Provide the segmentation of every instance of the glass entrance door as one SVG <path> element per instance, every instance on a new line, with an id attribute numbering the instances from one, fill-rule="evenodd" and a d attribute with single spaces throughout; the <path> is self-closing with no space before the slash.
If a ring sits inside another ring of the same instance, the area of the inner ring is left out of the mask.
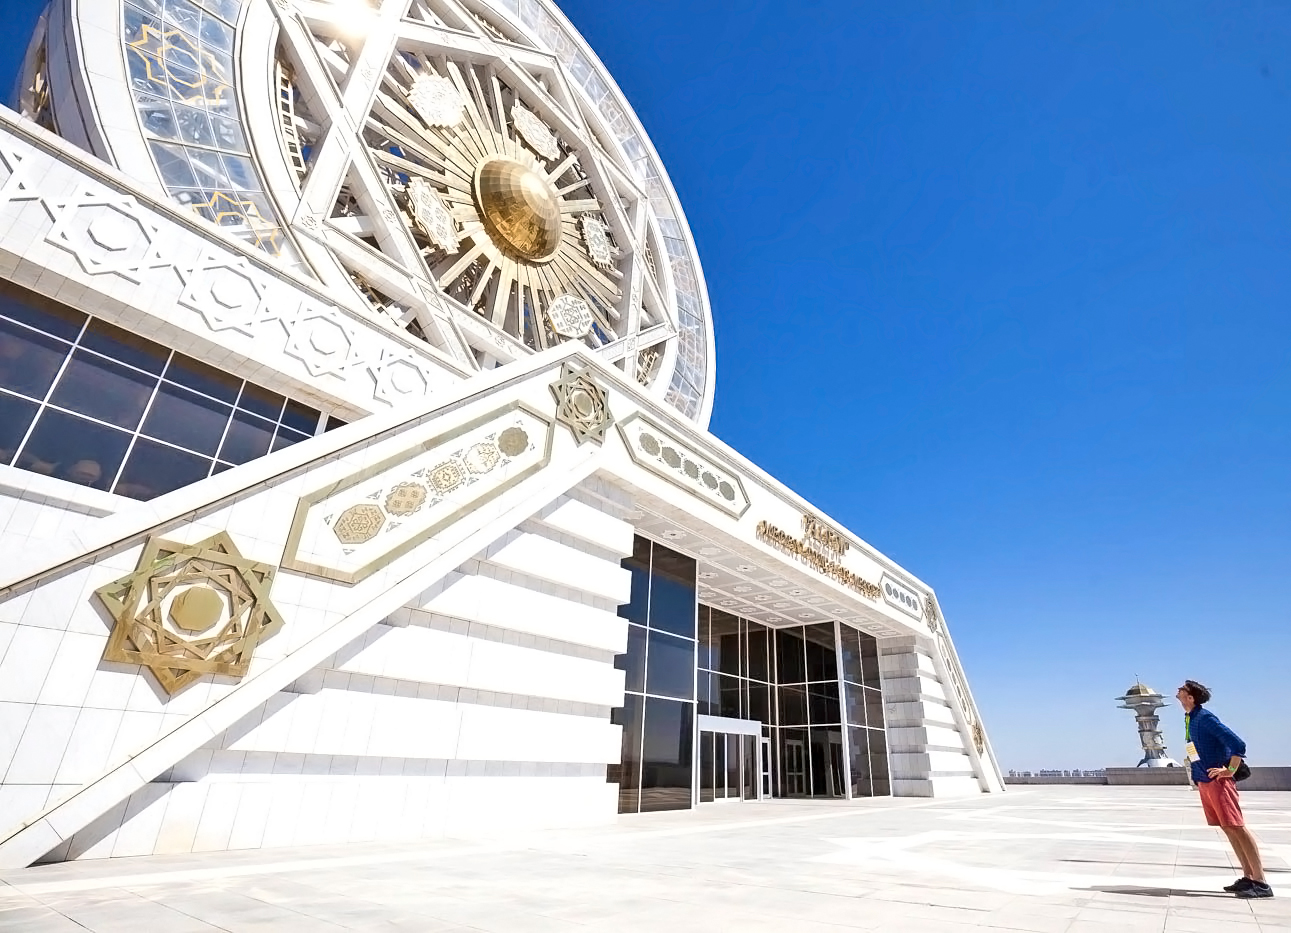
<path id="1" fill-rule="evenodd" d="M 759 774 L 764 775 L 764 781 L 769 779 L 769 770 L 762 757 L 764 750 L 755 735 L 701 731 L 699 763 L 699 799 L 701 803 L 725 800 L 759 799 Z"/>

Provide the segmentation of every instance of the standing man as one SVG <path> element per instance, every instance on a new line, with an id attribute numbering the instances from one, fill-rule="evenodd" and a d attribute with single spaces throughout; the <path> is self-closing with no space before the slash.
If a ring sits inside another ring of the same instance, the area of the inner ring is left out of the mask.
<path id="1" fill-rule="evenodd" d="M 1271 898 L 1273 893 L 1264 876 L 1260 855 L 1254 838 L 1245 825 L 1234 776 L 1246 752 L 1245 742 L 1221 722 L 1216 715 L 1203 707 L 1212 695 L 1205 685 L 1188 679 L 1175 695 L 1185 711 L 1185 740 L 1192 777 L 1197 786 L 1208 825 L 1220 827 L 1227 837 L 1243 869 L 1243 877 L 1223 889 L 1241 898 Z"/>

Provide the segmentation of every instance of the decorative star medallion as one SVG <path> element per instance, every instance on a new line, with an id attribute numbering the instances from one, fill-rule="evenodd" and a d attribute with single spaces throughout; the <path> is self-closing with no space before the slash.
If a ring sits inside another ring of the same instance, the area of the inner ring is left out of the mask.
<path id="1" fill-rule="evenodd" d="M 268 597 L 276 568 L 244 558 L 226 533 L 222 532 L 195 545 L 184 545 L 155 538 L 149 540 L 134 572 L 96 590 L 96 594 L 115 621 L 103 659 L 140 664 L 149 668 L 170 695 L 206 674 L 222 674 L 242 678 L 246 673 L 257 644 L 281 628 L 284 621 Z"/>
<path id="2" fill-rule="evenodd" d="M 602 444 L 606 431 L 615 421 L 608 408 L 607 392 L 588 376 L 585 371 L 577 370 L 567 362 L 562 369 L 561 378 L 549 387 L 557 403 L 556 419 L 570 429 L 579 445 L 589 440 Z"/>
<path id="3" fill-rule="evenodd" d="M 421 178 L 413 178 L 407 188 L 409 203 L 415 225 L 437 246 L 451 255 L 459 251 L 460 243 L 455 223 L 450 210 L 444 203 L 440 195 L 429 182 Z"/>
<path id="4" fill-rule="evenodd" d="M 548 160 L 556 159 L 560 154 L 559 144 L 556 136 L 540 118 L 517 102 L 513 105 L 511 113 L 514 126 L 521 138 L 539 155 Z"/>
<path id="5" fill-rule="evenodd" d="M 465 102 L 453 82 L 447 77 L 422 73 L 416 76 L 408 92 L 409 101 L 429 127 L 453 127 L 461 122 L 465 106 Z"/>

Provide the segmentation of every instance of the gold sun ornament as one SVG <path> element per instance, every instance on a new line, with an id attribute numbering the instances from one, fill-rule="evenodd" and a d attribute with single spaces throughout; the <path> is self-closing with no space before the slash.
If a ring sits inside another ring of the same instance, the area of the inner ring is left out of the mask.
<path id="1" fill-rule="evenodd" d="M 536 350 L 573 338 L 597 348 L 627 333 L 620 314 L 622 272 L 615 266 L 615 248 L 592 179 L 581 169 L 578 152 L 487 65 L 435 60 L 416 52 L 398 52 L 391 61 L 364 130 L 365 141 L 380 164 L 435 283 L 485 319 Z"/>

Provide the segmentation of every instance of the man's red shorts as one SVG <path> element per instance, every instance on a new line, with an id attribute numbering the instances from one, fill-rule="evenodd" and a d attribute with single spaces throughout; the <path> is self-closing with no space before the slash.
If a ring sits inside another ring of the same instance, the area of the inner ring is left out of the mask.
<path id="1" fill-rule="evenodd" d="M 1236 782 L 1230 778 L 1197 783 L 1206 820 L 1208 825 L 1224 827 L 1244 827 L 1244 818 L 1240 805 Z"/>

